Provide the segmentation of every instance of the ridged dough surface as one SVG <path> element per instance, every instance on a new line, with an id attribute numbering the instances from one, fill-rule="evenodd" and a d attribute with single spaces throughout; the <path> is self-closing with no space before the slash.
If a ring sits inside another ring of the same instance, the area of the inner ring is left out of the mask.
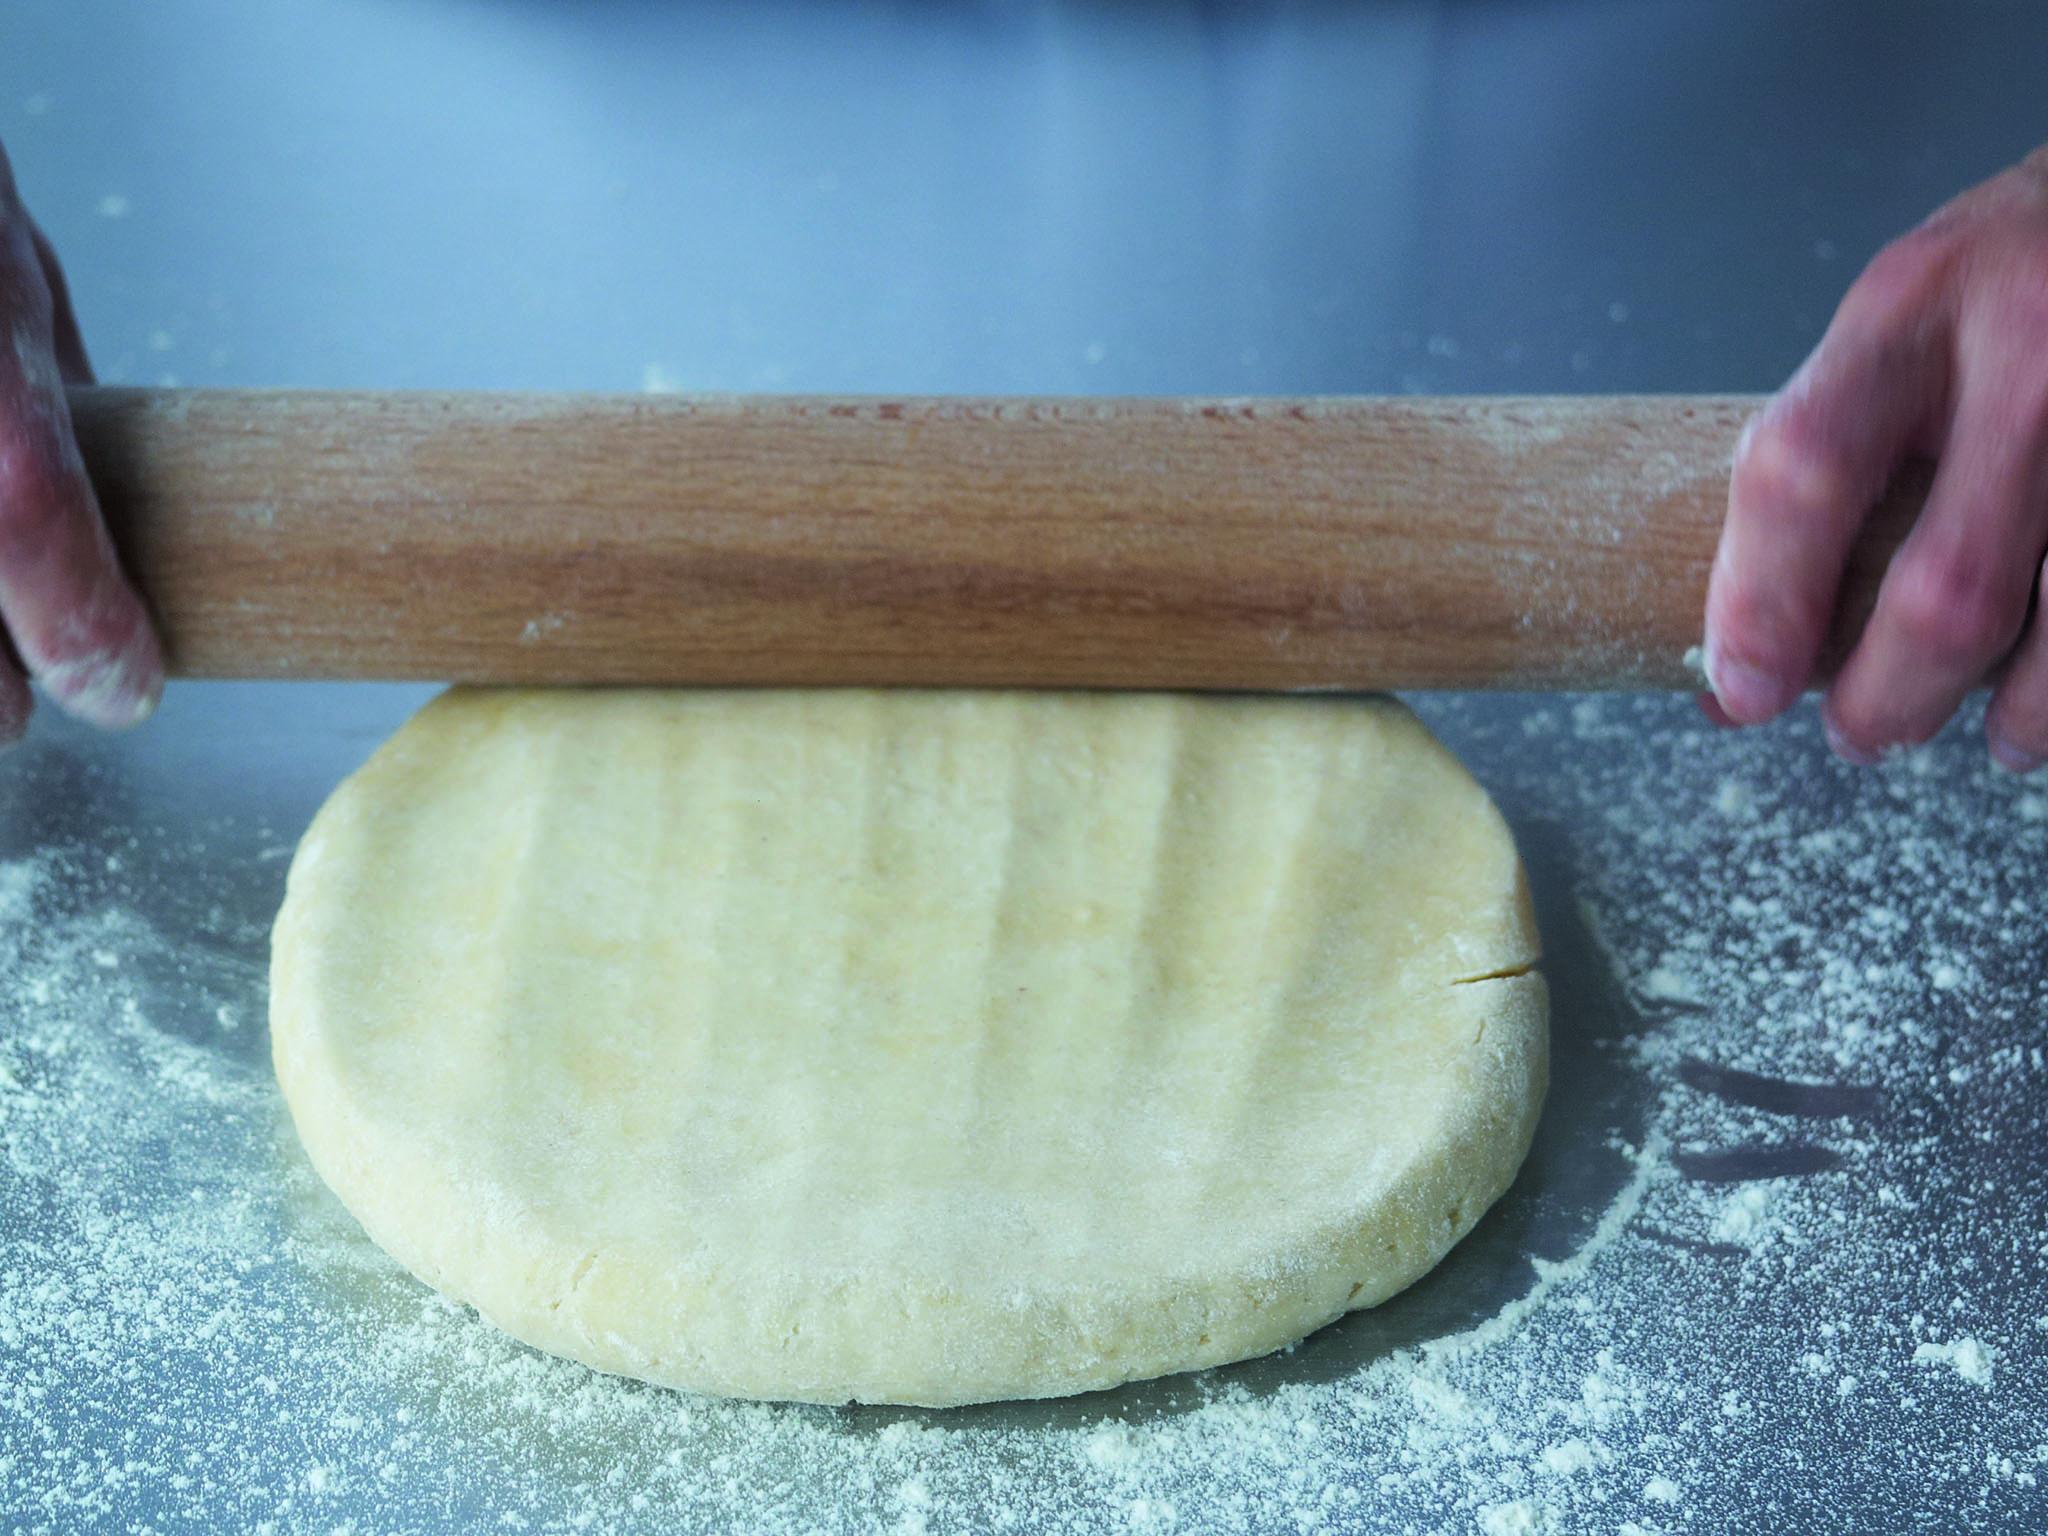
<path id="1" fill-rule="evenodd" d="M 422 1279 L 537 1347 L 659 1383 L 747 1397 L 941 1404 L 1068 1393 L 1264 1353 L 1403 1287 L 1434 1264 L 1507 1186 L 1527 1148 L 1545 1084 L 1546 1004 L 1522 873 L 1508 831 L 1482 790 L 1406 710 L 1392 701 L 977 693 L 456 690 L 429 704 L 328 800 L 299 847 L 274 935 L 272 1021 L 276 1070 L 311 1160 L 371 1236 Z"/>

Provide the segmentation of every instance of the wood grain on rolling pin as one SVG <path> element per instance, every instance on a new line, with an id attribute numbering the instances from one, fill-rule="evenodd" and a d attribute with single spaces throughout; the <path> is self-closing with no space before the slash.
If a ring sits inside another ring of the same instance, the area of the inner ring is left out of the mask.
<path id="1" fill-rule="evenodd" d="M 1756 401 L 1737 397 L 1163 400 L 718 398 L 87 390 L 71 396 L 81 442 L 124 556 L 164 620 L 174 670 L 186 676 L 416 678 L 516 683 L 879 684 L 1232 688 L 1687 687 L 1683 655 L 1695 641 L 1735 436 Z M 1894 523 L 1917 503 L 1910 491 L 1894 499 Z"/>

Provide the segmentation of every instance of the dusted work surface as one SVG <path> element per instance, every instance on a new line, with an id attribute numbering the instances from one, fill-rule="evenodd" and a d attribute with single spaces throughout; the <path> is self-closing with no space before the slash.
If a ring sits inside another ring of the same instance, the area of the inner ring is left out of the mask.
<path id="1" fill-rule="evenodd" d="M 330 785 L 404 719 L 419 691 L 198 684 L 175 692 L 151 731 L 110 745 L 57 725 L 1 766 L 0 1131 L 8 1193 L 0 1268 L 0 1509 L 24 1529 L 433 1528 L 438 1524 L 714 1531 L 1472 1530 L 1787 1529 L 2022 1528 L 2048 1477 L 2048 1390 L 2039 1371 L 2048 1249 L 2040 872 L 2048 858 L 2048 789 L 1997 776 L 1960 734 L 1874 774 L 1832 764 L 1809 712 L 1766 736 L 1716 735 L 1677 700 L 1423 700 L 1423 714 L 1497 796 L 1529 859 L 1555 1000 L 1553 1091 L 1524 1177 L 1438 1269 L 1384 1307 L 1347 1318 L 1285 1356 L 1069 1401 L 941 1411 L 740 1405 L 646 1388 L 531 1352 L 411 1280 L 362 1236 L 311 1172 L 281 1109 L 264 1039 L 266 935 L 293 842 Z"/>
<path id="2" fill-rule="evenodd" d="M 320 1192 L 282 1118 L 263 1039 L 265 943 L 291 847 L 322 798 L 422 700 L 420 690 L 179 687 L 145 733 L 110 743 L 46 719 L 0 780 L 0 1523 L 32 1529 L 430 1530 L 459 1524 L 610 1529 L 1428 1530 L 2026 1529 L 2042 1505 L 2045 1114 L 2040 875 L 2048 860 L 2048 788 L 1996 778 L 1960 732 L 1874 776 L 1829 763 L 1810 714 L 1750 740 L 1709 734 L 1683 701 L 1421 700 L 1423 713 L 1499 798 L 1531 861 L 1556 1001 L 1554 1090 L 1527 1175 L 1468 1241 L 1415 1289 L 1275 1360 L 1078 1402 L 941 1413 L 737 1407 L 624 1385 L 523 1351 L 397 1273 Z M 73 270 L 89 341 L 109 378 L 147 384 L 1169 393 L 1770 389 L 1805 353 L 1856 265 L 1937 202 L 2039 142 L 2040 6 L 1436 4 L 1314 7 L 746 6 L 98 4 L 14 0 L 0 26 L 0 138 Z"/>

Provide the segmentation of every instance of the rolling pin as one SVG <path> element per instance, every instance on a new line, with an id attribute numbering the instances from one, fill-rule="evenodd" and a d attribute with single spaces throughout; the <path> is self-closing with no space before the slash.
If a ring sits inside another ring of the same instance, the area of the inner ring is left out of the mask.
<path id="1" fill-rule="evenodd" d="M 209 677 L 431 679 L 467 682 L 1328 689 L 1687 687 L 1736 435 L 1758 401 L 1742 397 L 1173 399 L 816 398 L 90 390 L 70 395 L 81 447 L 123 558 L 160 617 L 174 674 Z M 1849 584 L 1844 633 L 1853 632 L 1884 558 L 1924 497 L 1925 475 L 1890 492 Z"/>

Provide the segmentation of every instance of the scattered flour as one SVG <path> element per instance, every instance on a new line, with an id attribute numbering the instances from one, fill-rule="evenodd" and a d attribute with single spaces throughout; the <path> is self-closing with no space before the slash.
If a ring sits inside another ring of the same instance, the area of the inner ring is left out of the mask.
<path id="1" fill-rule="evenodd" d="M 1943 1343 L 1923 1342 L 1916 1346 L 1913 1355 L 1914 1362 L 1921 1365 L 1952 1367 L 1964 1381 L 1986 1389 L 1991 1387 L 1998 1351 L 1969 1336 L 1962 1336 Z"/>
<path id="2" fill-rule="evenodd" d="M 1654 1003 L 1698 1004 L 1703 1001 L 1698 984 L 1674 964 L 1660 963 L 1649 971 L 1642 979 L 1639 991 L 1644 998 Z"/>
<path id="3" fill-rule="evenodd" d="M 1546 1536 L 1557 1529 L 1556 1516 L 1550 1508 L 1527 1499 L 1517 1499 L 1485 1507 L 1479 1514 L 1479 1527 L 1484 1536 Z"/>
<path id="4" fill-rule="evenodd" d="M 1596 1464 L 1596 1455 L 1593 1447 L 1585 1440 L 1575 1437 L 1544 1448 L 1540 1458 L 1543 1469 L 1557 1476 L 1571 1476 L 1591 1470 Z"/>
<path id="5" fill-rule="evenodd" d="M 1494 787 L 1525 843 L 1551 957 L 1557 1060 L 1552 1101 L 1524 1180 L 1437 1272 L 1409 1293 L 1270 1360 L 1072 1401 L 938 1412 L 726 1403 L 642 1387 L 529 1351 L 409 1278 L 366 1240 L 310 1172 L 282 1113 L 266 1061 L 264 932 L 284 875 L 274 832 L 248 827 L 172 859 L 78 842 L 0 863 L 0 1520 L 8 1531 L 472 1529 L 804 1533 L 1443 1531 L 1487 1535 L 1800 1529 L 2025 1529 L 2048 1473 L 2048 1389 L 2031 1362 L 2048 1334 L 2048 1174 L 2041 954 L 2048 825 L 1960 732 L 1914 763 L 1860 776 L 1827 760 L 1810 711 L 1773 733 L 1720 735 L 1668 701 L 1607 699 L 1560 709 L 1501 701 L 1426 700 L 1423 711 Z"/>
<path id="6" fill-rule="evenodd" d="M 525 622 L 519 636 L 521 643 L 530 644 L 540 641 L 564 627 L 570 621 L 570 616 L 560 612 L 547 612 Z"/>
<path id="7" fill-rule="evenodd" d="M 1749 814 L 1753 805 L 1753 797 L 1749 789 L 1736 778 L 1723 779 L 1713 792 L 1713 807 L 1724 817 L 1739 818 Z"/>
<path id="8" fill-rule="evenodd" d="M 1771 1193 L 1769 1184 L 1751 1183 L 1729 1196 L 1722 1206 L 1711 1232 L 1715 1240 L 1723 1243 L 1752 1247 L 1756 1246 L 1770 1226 L 1768 1215 Z"/>
<path id="9" fill-rule="evenodd" d="M 32 901 L 42 873 L 36 864 L 26 860 L 0 863 L 0 924 L 27 921 Z"/>

